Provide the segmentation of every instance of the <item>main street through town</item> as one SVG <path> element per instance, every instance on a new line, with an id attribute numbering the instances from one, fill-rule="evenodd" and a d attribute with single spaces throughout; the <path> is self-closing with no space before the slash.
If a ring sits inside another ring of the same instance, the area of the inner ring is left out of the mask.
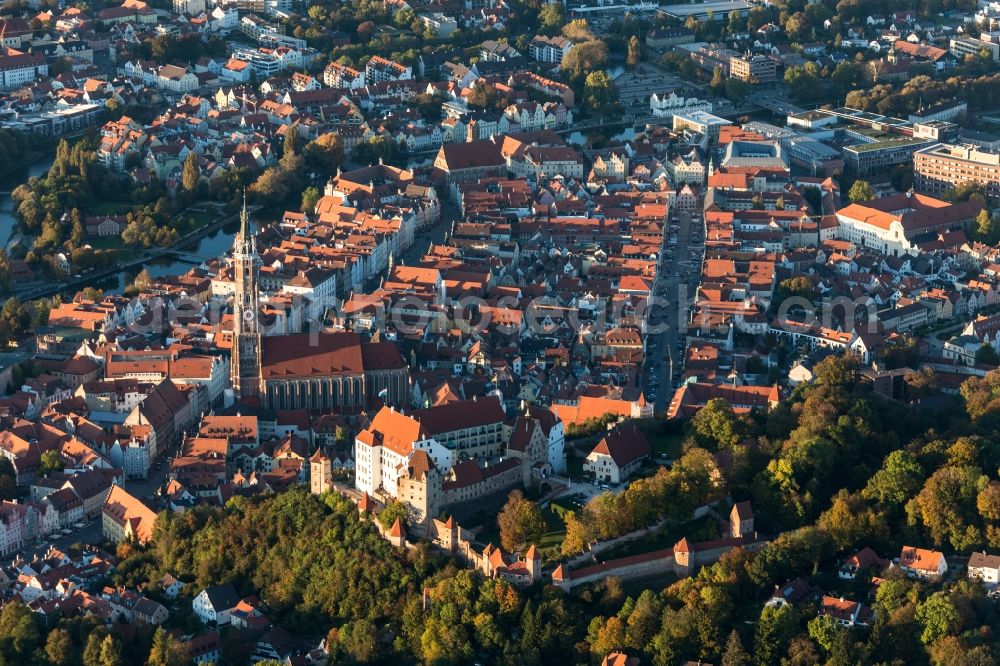
<path id="1" fill-rule="evenodd" d="M 647 318 L 647 363 L 643 379 L 643 388 L 649 401 L 654 403 L 656 413 L 664 412 L 673 394 L 676 381 L 672 375 L 679 373 L 683 358 L 686 333 L 687 311 L 698 284 L 704 248 L 704 227 L 700 216 L 694 217 L 686 212 L 671 212 L 668 227 L 665 231 L 661 255 L 653 291 L 656 300 L 650 308 Z"/>

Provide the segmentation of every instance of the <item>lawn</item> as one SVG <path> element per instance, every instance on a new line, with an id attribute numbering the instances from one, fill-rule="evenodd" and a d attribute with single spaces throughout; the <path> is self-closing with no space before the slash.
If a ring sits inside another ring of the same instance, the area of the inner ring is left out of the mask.
<path id="1" fill-rule="evenodd" d="M 682 450 L 683 434 L 675 423 L 661 418 L 654 417 L 649 419 L 635 420 L 635 425 L 642 430 L 649 442 L 654 453 L 665 455 L 668 459 L 675 459 L 680 457 Z"/>
<path id="2" fill-rule="evenodd" d="M 87 243 L 95 249 L 119 249 L 122 245 L 122 240 L 120 236 L 106 236 L 104 237 L 95 237 L 87 239 Z"/>
<path id="3" fill-rule="evenodd" d="M 95 216 L 104 215 L 115 215 L 129 212 L 133 207 L 131 203 L 118 202 L 105 202 L 93 204 L 89 208 L 89 213 Z"/>
<path id="4" fill-rule="evenodd" d="M 212 223 L 218 218 L 218 214 L 211 211 L 199 210 L 192 211 L 187 211 L 183 214 L 185 217 L 189 217 L 193 219 L 195 223 L 195 227 L 200 227 Z"/>
<path id="5" fill-rule="evenodd" d="M 550 506 L 543 509 L 542 513 L 545 520 L 548 531 L 541 537 L 536 545 L 541 552 L 543 560 L 547 562 L 558 560 L 561 556 L 561 546 L 566 534 L 565 524 L 562 518 L 562 513 Z"/>
<path id="6" fill-rule="evenodd" d="M 544 562 L 552 562 L 560 559 L 561 555 L 560 549 L 566 532 L 564 523 L 561 517 L 562 513 L 561 507 L 552 508 L 547 507 L 541 510 L 546 523 L 547 531 L 543 534 L 535 545 L 540 550 Z M 490 542 L 495 546 L 500 546 L 500 532 L 496 520 L 483 524 L 476 537 L 476 541 L 484 546 Z"/>

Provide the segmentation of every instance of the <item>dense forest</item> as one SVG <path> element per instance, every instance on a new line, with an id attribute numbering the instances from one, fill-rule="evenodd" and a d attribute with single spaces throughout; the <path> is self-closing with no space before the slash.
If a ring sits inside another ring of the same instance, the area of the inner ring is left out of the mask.
<path id="1" fill-rule="evenodd" d="M 959 396 L 940 394 L 932 372 L 906 376 L 907 389 L 916 399 L 909 404 L 880 397 L 858 381 L 854 362 L 833 356 L 817 366 L 815 382 L 799 388 L 769 414 L 738 415 L 724 403 L 712 403 L 688 424 L 684 454 L 675 469 L 663 470 L 618 499 L 598 497 L 580 513 L 578 530 L 619 531 L 650 516 L 686 511 L 696 499 L 727 494 L 735 500 L 752 499 L 761 529 L 772 541 L 755 555 L 737 549 L 690 578 L 644 586 L 612 580 L 566 594 L 547 584 L 525 590 L 480 576 L 424 545 L 408 551 L 395 550 L 339 495 L 312 496 L 303 487 L 262 499 L 233 498 L 223 509 L 199 508 L 181 515 L 163 515 L 149 546 L 123 545 L 113 582 L 131 587 L 149 584 L 168 572 L 192 582 L 185 593 L 193 597 L 204 585 L 232 582 L 242 594 L 259 594 L 274 622 L 315 643 L 326 637 L 333 663 L 596 663 L 611 650 L 623 650 L 650 663 L 668 665 L 696 659 L 728 665 L 895 664 L 985 665 L 997 663 L 1000 608 L 978 583 L 966 581 L 960 559 L 975 550 L 1000 548 L 1000 372 L 966 381 Z M 956 573 L 943 584 L 917 582 L 891 570 L 876 588 L 864 580 L 853 583 L 854 597 L 872 606 L 876 615 L 870 629 L 848 629 L 817 617 L 815 603 L 778 607 L 763 605 L 777 586 L 799 576 L 817 585 L 837 585 L 834 570 L 841 556 L 867 545 L 889 559 L 905 544 L 943 549 Z M 138 632 L 134 648 L 103 658 L 100 644 L 118 641 L 80 619 L 61 619 L 47 626 L 18 604 L 9 604 L 0 615 L 0 663 L 79 664 L 94 666 L 145 664 L 151 652 L 170 653 L 150 632 Z M 224 636 L 227 663 L 245 664 L 253 636 L 229 629 Z M 180 603 L 169 623 L 190 632 L 199 626 L 187 602 Z M 70 645 L 72 657 L 63 662 L 48 655 L 49 642 Z"/>

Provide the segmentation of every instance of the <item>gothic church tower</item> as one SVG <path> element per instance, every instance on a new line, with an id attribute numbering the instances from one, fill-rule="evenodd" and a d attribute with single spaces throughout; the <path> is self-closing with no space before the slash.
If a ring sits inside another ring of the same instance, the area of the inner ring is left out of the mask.
<path id="1" fill-rule="evenodd" d="M 260 388 L 260 364 L 261 344 L 259 326 L 259 299 L 258 280 L 260 261 L 255 238 L 249 227 L 249 218 L 244 197 L 240 229 L 234 243 L 233 260 L 235 291 L 233 310 L 233 337 L 231 367 L 232 386 L 237 399 L 257 396 Z"/>

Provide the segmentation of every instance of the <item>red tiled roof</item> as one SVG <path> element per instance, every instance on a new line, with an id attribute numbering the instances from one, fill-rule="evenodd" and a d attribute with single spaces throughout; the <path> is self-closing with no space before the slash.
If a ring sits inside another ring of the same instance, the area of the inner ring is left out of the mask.
<path id="1" fill-rule="evenodd" d="M 619 468 L 627 465 L 649 455 L 651 451 L 650 445 L 644 434 L 637 428 L 632 426 L 616 428 L 601 440 L 591 453 L 610 456 Z"/>

